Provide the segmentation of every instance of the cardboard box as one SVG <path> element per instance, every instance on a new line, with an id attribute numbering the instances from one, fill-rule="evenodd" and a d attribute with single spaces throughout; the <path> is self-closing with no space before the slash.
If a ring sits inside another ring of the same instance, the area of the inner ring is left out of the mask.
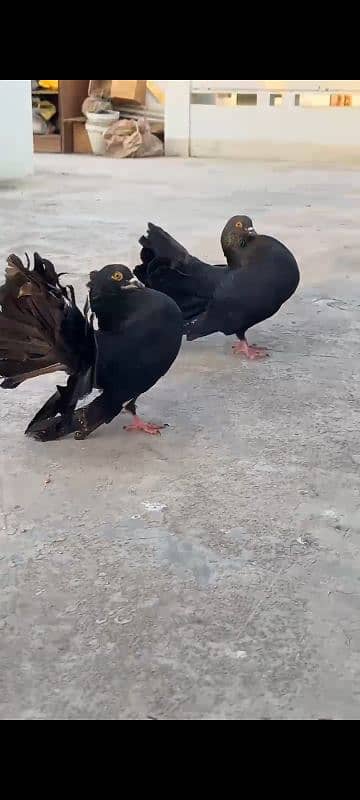
<path id="1" fill-rule="evenodd" d="M 133 102 L 140 105 L 144 105 L 146 101 L 147 80 L 113 80 L 111 88 L 111 98 L 116 101 L 123 102 Z"/>
<path id="2" fill-rule="evenodd" d="M 146 101 L 147 80 L 91 80 L 89 87 L 89 95 L 94 96 L 110 97 L 116 102 L 132 102 L 140 105 L 144 105 Z"/>

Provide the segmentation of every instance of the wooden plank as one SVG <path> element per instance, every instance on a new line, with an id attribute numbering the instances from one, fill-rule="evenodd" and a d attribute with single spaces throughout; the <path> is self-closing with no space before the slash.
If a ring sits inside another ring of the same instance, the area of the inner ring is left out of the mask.
<path id="1" fill-rule="evenodd" d="M 58 96 L 59 92 L 58 90 L 40 89 L 34 89 L 36 90 L 32 90 L 32 95 L 35 96 Z"/>
<path id="2" fill-rule="evenodd" d="M 47 134 L 43 135 L 35 134 L 34 137 L 34 153 L 61 153 L 62 149 L 62 139 L 60 134 Z"/>
<path id="3" fill-rule="evenodd" d="M 78 120 L 73 123 L 73 149 L 74 153 L 79 154 L 92 154 L 92 149 L 87 131 L 85 126 L 86 122 L 85 120 Z"/>
<path id="4" fill-rule="evenodd" d="M 88 95 L 89 80 L 59 80 L 60 93 L 61 115 L 63 120 L 81 115 L 82 105 L 85 99 Z"/>
<path id="5" fill-rule="evenodd" d="M 60 100 L 60 118 L 61 132 L 63 139 L 63 144 L 62 148 L 63 152 L 72 152 L 72 136 L 69 136 L 69 132 L 65 130 L 66 120 L 81 115 L 82 105 L 88 94 L 89 80 L 59 80 Z"/>
<path id="6" fill-rule="evenodd" d="M 73 127 L 72 123 L 68 120 L 62 120 L 62 153 L 74 153 L 73 142 Z"/>

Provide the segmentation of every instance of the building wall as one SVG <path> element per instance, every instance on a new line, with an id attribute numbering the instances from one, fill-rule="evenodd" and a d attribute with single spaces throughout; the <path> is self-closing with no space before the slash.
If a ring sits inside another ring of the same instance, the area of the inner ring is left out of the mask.
<path id="1" fill-rule="evenodd" d="M 227 90 L 240 86 L 245 90 L 256 90 L 279 91 L 283 90 L 288 91 L 299 91 L 300 88 L 304 91 L 333 90 L 337 91 L 344 89 L 360 91 L 360 81 L 352 80 L 299 80 L 295 81 L 291 80 L 244 80 L 240 81 L 236 80 L 192 80 L 192 89 L 209 88 L 215 88 L 219 90 Z"/>
<path id="2" fill-rule="evenodd" d="M 360 81 L 347 80 L 249 81 L 227 80 L 168 81 L 166 115 L 166 145 L 168 155 L 210 157 L 261 158 L 297 159 L 305 161 L 332 160 L 360 161 Z M 249 93 L 255 95 L 253 107 L 247 102 Z"/>
<path id="3" fill-rule="evenodd" d="M 33 172 L 33 145 L 32 124 L 31 81 L 0 80 L 0 106 L 1 112 L 0 135 L 0 180 L 10 180 L 23 178 Z"/>

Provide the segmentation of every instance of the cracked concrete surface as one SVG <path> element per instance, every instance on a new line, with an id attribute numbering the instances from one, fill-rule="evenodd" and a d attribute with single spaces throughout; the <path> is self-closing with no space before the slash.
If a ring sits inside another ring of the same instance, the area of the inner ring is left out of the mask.
<path id="1" fill-rule="evenodd" d="M 10 251 L 38 250 L 69 273 L 82 300 L 88 271 L 116 260 L 136 264 L 136 242 L 149 218 L 160 223 L 201 256 L 217 262 L 220 257 L 219 236 L 224 220 L 236 213 L 251 213 L 259 230 L 278 236 L 295 251 L 303 271 L 300 292 L 277 317 L 250 333 L 250 340 L 271 347 L 272 357 L 267 363 L 246 363 L 231 356 L 231 341 L 217 336 L 184 347 L 174 370 L 139 404 L 145 417 L 170 423 L 161 440 L 125 434 L 121 418 L 82 444 L 71 439 L 46 446 L 24 439 L 26 424 L 53 389 L 54 377 L 42 378 L 12 393 L 1 393 L 0 658 L 0 719 L 157 719 L 161 720 L 300 719 L 358 719 L 360 710 L 360 442 L 359 430 L 360 242 L 360 170 L 198 161 L 149 161 L 111 162 L 89 158 L 38 156 L 36 177 L 20 187 L 0 187 L 0 245 L 2 265 Z"/>

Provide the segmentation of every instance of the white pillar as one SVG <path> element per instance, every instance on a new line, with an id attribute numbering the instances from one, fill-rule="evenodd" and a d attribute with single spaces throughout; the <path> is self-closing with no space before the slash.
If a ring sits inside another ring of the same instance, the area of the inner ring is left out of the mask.
<path id="1" fill-rule="evenodd" d="M 1 116 L 0 129 L 0 180 L 11 180 L 24 178 L 33 172 L 33 142 L 32 121 L 31 80 L 0 80 L 0 112 Z"/>
<path id="2" fill-rule="evenodd" d="M 191 80 L 175 80 L 168 82 L 166 97 L 165 126 L 165 133 L 166 155 L 169 156 L 188 157 L 190 154 L 190 114 L 191 92 Z"/>

